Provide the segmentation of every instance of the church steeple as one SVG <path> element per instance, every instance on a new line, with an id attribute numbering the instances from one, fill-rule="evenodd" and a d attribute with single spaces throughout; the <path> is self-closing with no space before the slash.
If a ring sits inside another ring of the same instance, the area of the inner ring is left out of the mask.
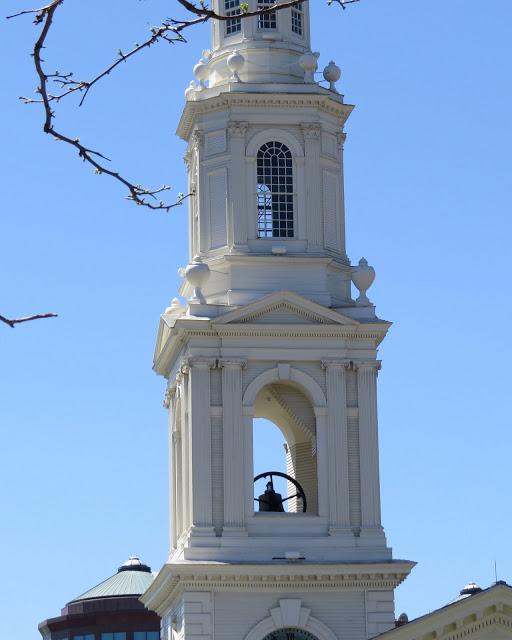
<path id="1" fill-rule="evenodd" d="M 377 415 L 377 352 L 390 324 L 378 318 L 366 293 L 376 274 L 364 259 L 351 266 L 345 247 L 343 176 L 344 125 L 352 110 L 335 87 L 341 73 L 333 62 L 324 68 L 324 83 L 314 77 L 318 56 L 310 51 L 308 2 L 273 13 L 240 19 L 238 0 L 215 0 L 214 7 L 222 13 L 233 11 L 228 21 L 213 22 L 213 46 L 196 66 L 177 133 L 188 143 L 186 158 L 189 180 L 190 263 L 180 271 L 184 278 L 179 295 L 161 317 L 153 368 L 169 381 L 164 404 L 169 410 L 169 437 L 171 468 L 171 547 L 168 561 L 143 601 L 162 615 L 166 637 L 255 640 L 283 637 L 301 640 L 367 639 L 394 626 L 393 590 L 409 573 L 413 563 L 394 561 L 381 524 Z M 286 444 L 286 492 L 274 486 L 275 471 L 255 472 L 253 449 L 254 418 L 266 418 L 280 429 Z M 268 3 L 250 0 L 250 10 Z M 352 298 L 352 282 L 360 294 Z"/>

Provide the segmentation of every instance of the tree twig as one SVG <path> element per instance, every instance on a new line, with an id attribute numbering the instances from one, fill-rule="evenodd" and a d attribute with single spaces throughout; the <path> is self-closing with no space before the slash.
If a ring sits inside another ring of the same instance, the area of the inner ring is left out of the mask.
<path id="1" fill-rule="evenodd" d="M 120 173 L 108 167 L 103 161 L 111 162 L 105 155 L 81 143 L 79 138 L 65 134 L 55 126 L 55 114 L 51 103 L 58 103 L 64 98 L 78 92 L 83 94 L 78 105 L 82 105 L 92 87 L 112 73 L 122 63 L 127 61 L 140 52 L 161 41 L 171 44 L 187 42 L 182 32 L 193 26 L 213 20 L 223 21 L 237 19 L 245 19 L 292 7 L 309 0 L 289 0 L 253 11 L 248 11 L 242 3 L 240 13 L 227 16 L 215 12 L 202 0 L 197 4 L 188 0 L 178 0 L 179 4 L 194 17 L 188 20 L 168 18 L 158 26 L 150 29 L 151 35 L 142 43 L 137 43 L 127 54 L 119 49 L 117 58 L 102 71 L 90 80 L 75 80 L 72 73 L 47 73 L 43 67 L 42 51 L 45 47 L 48 35 L 52 26 L 56 12 L 63 5 L 65 0 L 54 0 L 37 9 L 24 10 L 6 17 L 13 18 L 29 14 L 34 16 L 34 25 L 42 25 L 41 31 L 34 45 L 33 54 L 34 63 L 39 82 L 38 92 L 41 99 L 21 98 L 25 103 L 42 103 L 44 110 L 44 118 L 43 131 L 76 149 L 80 158 L 93 167 L 96 173 L 108 175 L 128 189 L 127 198 L 136 204 L 154 210 L 167 211 L 181 204 L 194 193 L 179 193 L 175 201 L 170 204 L 159 199 L 162 193 L 171 190 L 167 184 L 151 189 L 129 180 Z M 360 0 L 327 0 L 328 4 L 337 4 L 343 8 Z M 52 94 L 49 89 L 50 80 L 60 87 L 61 93 Z"/>
<path id="2" fill-rule="evenodd" d="M 181 204 L 194 193 L 179 193 L 175 202 L 170 204 L 158 199 L 158 195 L 171 189 L 166 185 L 153 189 L 148 189 L 125 178 L 118 172 L 108 168 L 102 161 L 111 162 L 104 154 L 82 144 L 78 137 L 72 137 L 63 133 L 55 127 L 55 113 L 52 108 L 51 104 L 77 92 L 83 94 L 78 105 L 82 106 L 91 88 L 108 76 L 119 66 L 140 52 L 163 40 L 170 44 L 187 42 L 182 32 L 187 28 L 212 20 L 226 21 L 236 19 L 245 19 L 289 8 L 309 0 L 289 0 L 250 12 L 242 4 L 240 13 L 227 16 L 217 13 L 200 0 L 199 6 L 188 0 L 178 0 L 179 4 L 195 17 L 188 20 L 180 20 L 169 18 L 156 27 L 150 29 L 151 35 L 141 44 L 137 43 L 128 53 L 118 50 L 118 58 L 90 80 L 75 80 L 72 73 L 47 73 L 43 67 L 42 51 L 45 47 L 47 38 L 53 23 L 56 11 L 63 5 L 65 0 L 51 0 L 47 5 L 34 9 L 27 9 L 8 16 L 9 19 L 26 15 L 34 15 L 34 25 L 42 25 L 41 31 L 35 43 L 32 55 L 40 85 L 37 90 L 41 99 L 21 98 L 25 103 L 42 103 L 44 110 L 44 118 L 43 131 L 58 140 L 70 145 L 76 149 L 80 158 L 94 167 L 96 173 L 109 175 L 128 189 L 127 199 L 150 209 L 167 211 Z M 56 313 L 47 313 L 12 319 L 0 315 L 0 322 L 8 325 L 13 329 L 17 324 L 40 319 L 58 317 Z M 354 3 L 360 0 L 326 0 L 329 5 L 336 4 L 345 10 L 345 5 Z M 61 94 L 51 94 L 48 86 L 49 80 L 61 88 Z"/>
<path id="3" fill-rule="evenodd" d="M 167 211 L 182 204 L 192 193 L 185 194 L 179 193 L 176 200 L 170 203 L 159 200 L 158 196 L 164 192 L 169 191 L 171 187 L 165 185 L 151 189 L 129 180 L 118 172 L 107 167 L 101 160 L 110 161 L 105 155 L 82 144 L 79 138 L 66 135 L 55 127 L 55 114 L 50 103 L 58 98 L 50 94 L 48 88 L 48 80 L 61 78 L 60 74 L 47 74 L 43 67 L 42 53 L 57 10 L 63 4 L 65 0 L 54 0 L 39 9 L 28 10 L 8 17 L 14 17 L 28 13 L 35 14 L 34 23 L 38 25 L 42 23 L 42 29 L 35 43 L 33 53 L 34 64 L 40 83 L 38 89 L 44 109 L 45 116 L 43 126 L 43 131 L 58 140 L 68 144 L 76 149 L 80 158 L 94 167 L 96 173 L 109 175 L 127 188 L 128 192 L 127 199 L 132 200 L 136 204 L 150 209 Z M 153 30 L 150 38 L 127 54 L 119 51 L 119 59 L 90 82 L 80 82 L 69 94 L 77 90 L 89 90 L 91 86 L 102 78 L 110 74 L 113 69 L 128 58 L 161 39 L 165 39 L 169 42 L 186 41 L 180 33 L 184 28 L 206 20 L 206 18 L 197 18 L 186 23 L 176 23 L 170 20 Z M 69 78 L 71 74 L 65 74 L 63 79 Z M 25 98 L 24 102 L 32 102 Z"/>
<path id="4" fill-rule="evenodd" d="M 0 315 L 0 321 L 8 325 L 12 328 L 15 328 L 16 324 L 18 324 L 30 321 L 41 319 L 58 317 L 58 314 L 54 313 L 47 313 L 45 314 L 39 314 L 13 319 L 6 318 L 5 316 Z"/>

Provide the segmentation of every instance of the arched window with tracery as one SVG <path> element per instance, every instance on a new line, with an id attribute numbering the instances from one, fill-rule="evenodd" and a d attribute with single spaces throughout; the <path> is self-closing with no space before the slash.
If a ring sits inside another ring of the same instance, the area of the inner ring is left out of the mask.
<path id="1" fill-rule="evenodd" d="M 257 155 L 257 191 L 258 223 L 257 234 L 258 238 L 290 238 L 294 236 L 294 200 L 293 167 L 292 155 L 287 146 L 280 142 L 272 141 L 261 146 Z"/>

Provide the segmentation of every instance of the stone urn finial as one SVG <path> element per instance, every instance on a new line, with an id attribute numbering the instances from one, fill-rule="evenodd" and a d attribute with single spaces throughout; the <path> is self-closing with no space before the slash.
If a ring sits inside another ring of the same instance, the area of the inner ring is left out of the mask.
<path id="1" fill-rule="evenodd" d="M 202 90 L 206 88 L 206 81 L 208 80 L 209 74 L 208 61 L 201 58 L 198 63 L 194 66 L 193 70 L 194 74 L 197 79 L 199 83 L 198 89 Z"/>
<path id="2" fill-rule="evenodd" d="M 196 91 L 196 85 L 194 81 L 192 79 L 189 84 L 185 91 L 185 98 L 188 102 L 189 101 L 195 100 L 196 96 L 195 97 Z"/>
<path id="3" fill-rule="evenodd" d="M 239 83 L 241 80 L 239 76 L 239 73 L 242 69 L 245 63 L 244 57 L 236 49 L 227 57 L 227 64 L 229 69 L 231 73 L 230 81 Z"/>
<path id="4" fill-rule="evenodd" d="M 330 61 L 328 65 L 324 68 L 323 72 L 323 76 L 326 81 L 330 83 L 329 90 L 333 92 L 338 93 L 336 87 L 336 82 L 341 78 L 341 72 L 340 68 L 336 65 L 334 61 Z"/>
<path id="5" fill-rule="evenodd" d="M 184 269 L 183 273 L 184 277 L 193 288 L 193 294 L 191 298 L 189 298 L 189 302 L 205 304 L 206 302 L 201 288 L 206 284 L 210 276 L 210 270 L 207 264 L 203 262 L 200 256 L 196 256 L 190 264 Z"/>
<path id="6" fill-rule="evenodd" d="M 371 303 L 366 294 L 367 290 L 371 287 L 375 279 L 375 271 L 373 267 L 369 265 L 365 258 L 361 258 L 357 266 L 352 268 L 351 278 L 360 295 L 356 300 L 356 304 L 366 306 L 371 304 Z"/>
<path id="7" fill-rule="evenodd" d="M 172 314 L 180 311 L 182 307 L 180 300 L 176 297 L 175 296 L 172 300 L 170 305 L 165 309 L 164 314 Z"/>
<path id="8" fill-rule="evenodd" d="M 304 83 L 315 83 L 314 75 L 318 67 L 318 59 L 320 54 L 317 52 L 307 51 L 299 58 L 298 63 L 304 73 Z"/>

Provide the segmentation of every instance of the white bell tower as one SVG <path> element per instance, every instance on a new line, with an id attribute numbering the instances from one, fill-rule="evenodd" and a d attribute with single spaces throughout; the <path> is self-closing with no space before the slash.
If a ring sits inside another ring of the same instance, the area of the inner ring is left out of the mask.
<path id="1" fill-rule="evenodd" d="M 343 180 L 344 126 L 352 108 L 335 87 L 341 72 L 332 61 L 324 68 L 322 85 L 316 73 L 319 54 L 310 50 L 309 3 L 249 18 L 239 18 L 240 0 L 213 0 L 215 9 L 230 19 L 213 23 L 212 47 L 196 65 L 177 132 L 189 145 L 185 156 L 189 175 L 190 264 L 181 270 L 184 279 L 180 292 L 186 303 L 176 298 L 161 317 L 154 362 L 155 371 L 169 380 L 164 403 L 169 412 L 171 541 L 169 558 L 142 601 L 162 616 L 162 639 L 209 640 L 365 640 L 394 626 L 393 589 L 407 576 L 414 563 L 392 559 L 381 524 L 377 424 L 377 349 L 390 324 L 378 318 L 366 294 L 376 274 L 364 259 L 352 267 L 345 251 Z M 253 467 L 253 418 L 268 418 L 281 429 L 287 448 L 288 497 L 285 511 L 269 475 L 266 493 L 255 487 Z M 249 0 L 249 11 L 272 5 L 270 0 Z M 352 298 L 351 281 L 359 292 L 356 301 Z"/>

